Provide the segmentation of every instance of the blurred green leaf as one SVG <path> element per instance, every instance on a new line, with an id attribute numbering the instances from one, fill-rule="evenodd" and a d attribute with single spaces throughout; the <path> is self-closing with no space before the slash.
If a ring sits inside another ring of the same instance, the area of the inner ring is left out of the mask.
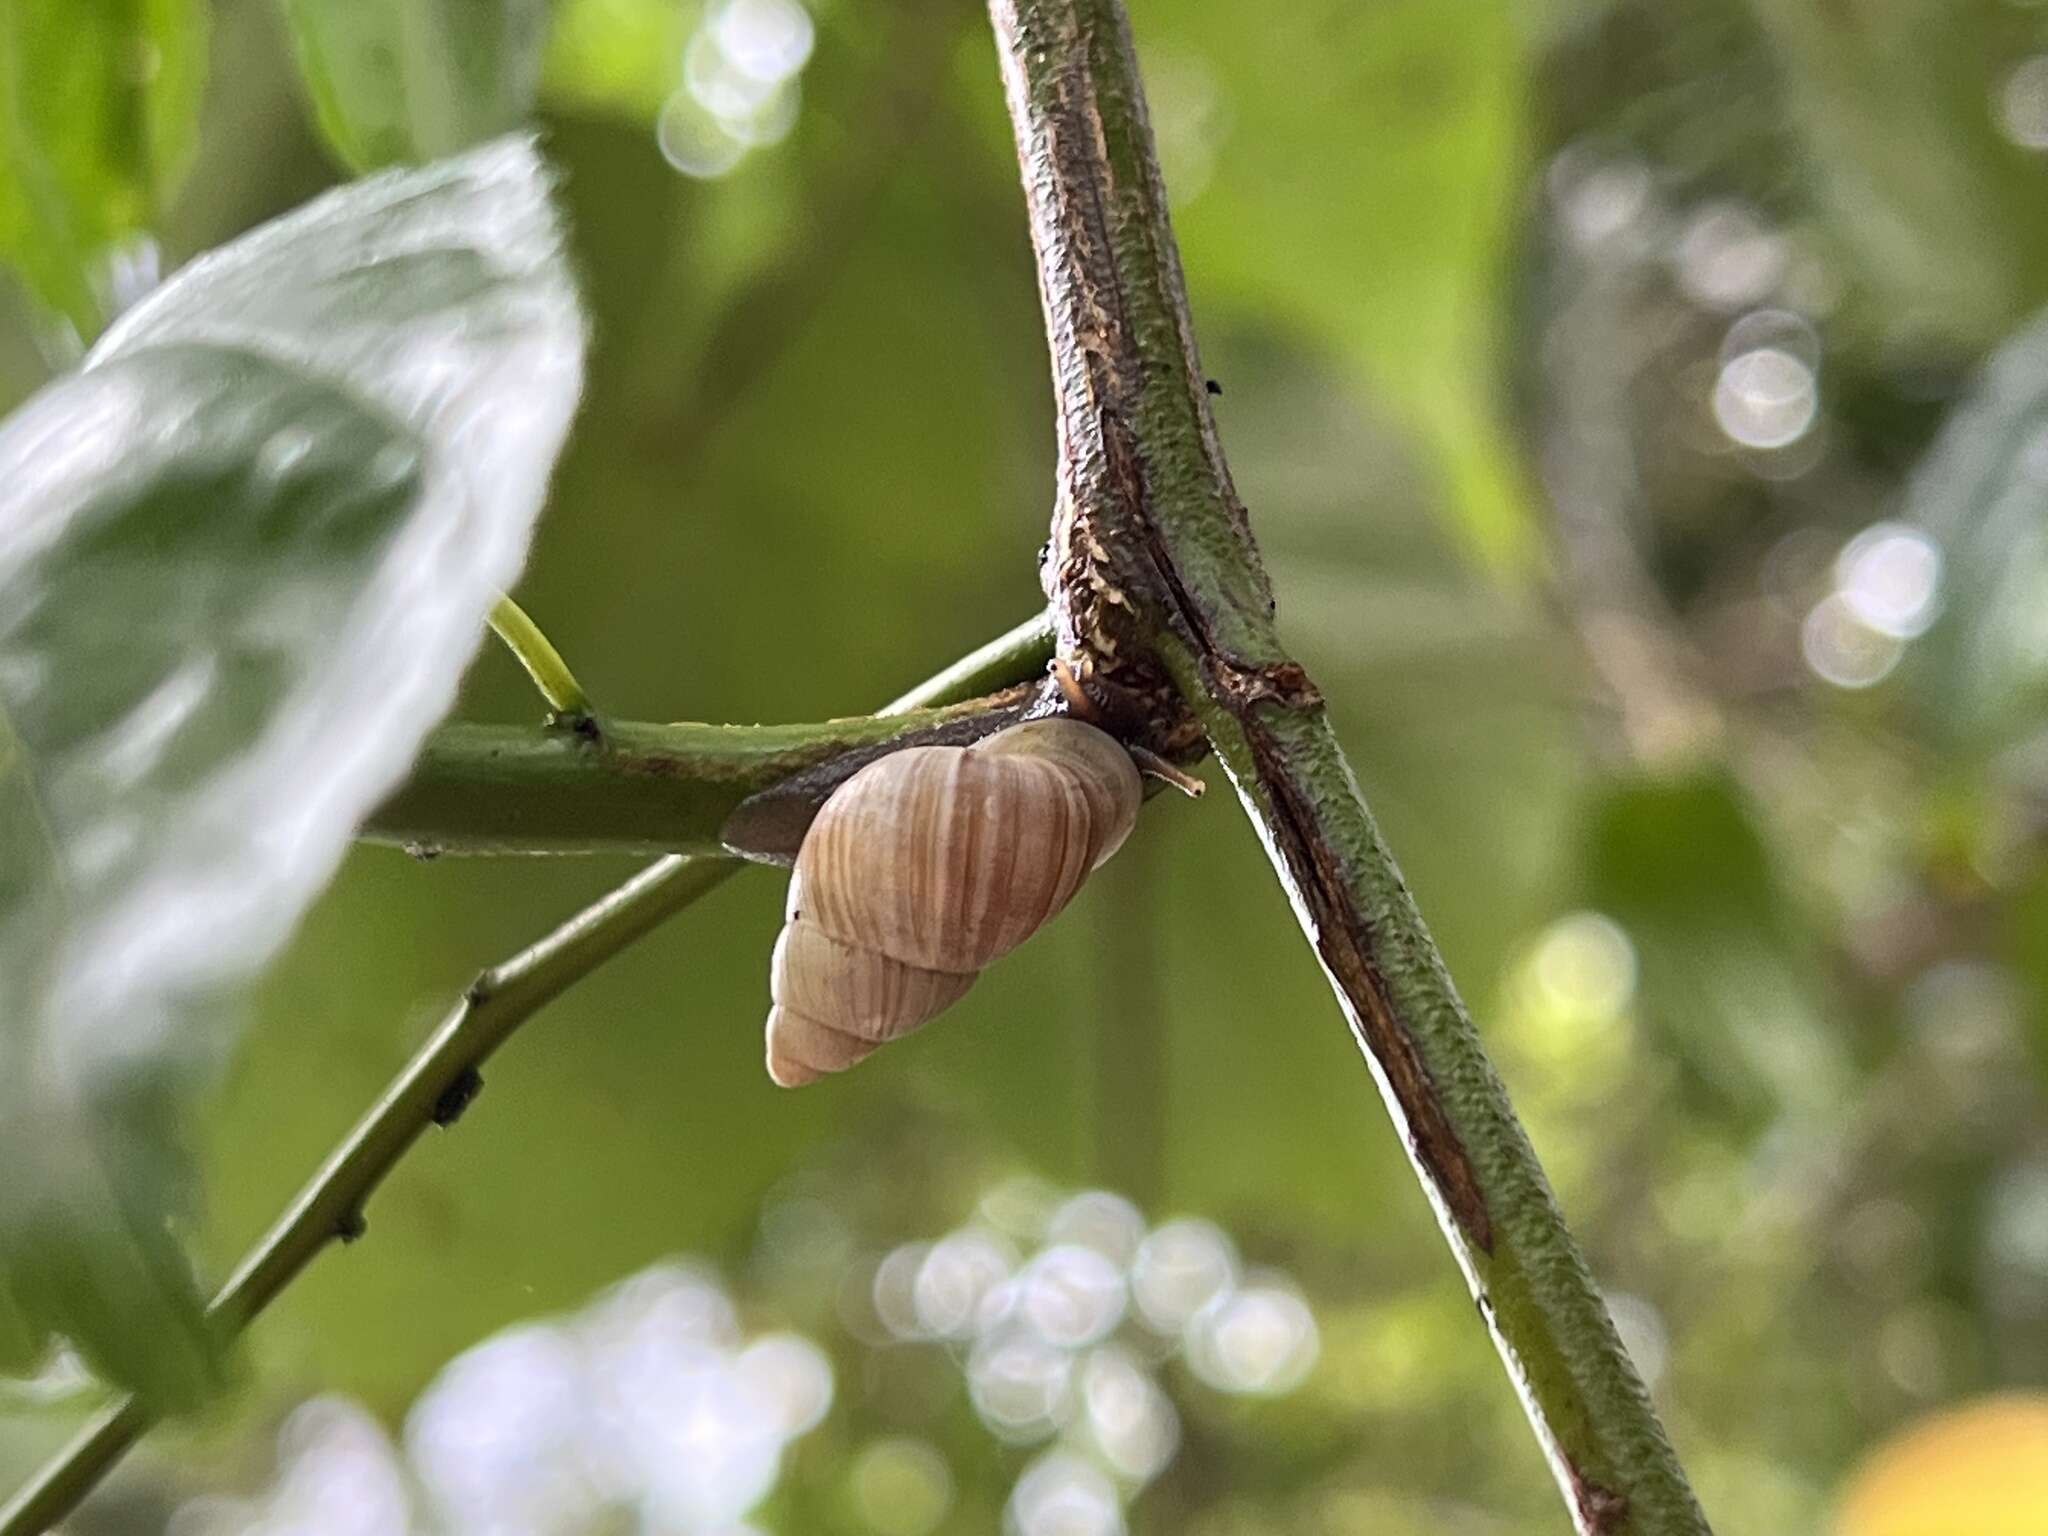
<path id="1" fill-rule="evenodd" d="M 447 710 L 491 599 L 516 575 L 580 386 L 582 329 L 538 155 L 511 140 L 417 173 L 386 175 L 339 190 L 199 261 L 122 319 L 87 360 L 0 427 L 0 768 L 0 962 L 8 1003 L 0 1045 L 0 1282 L 36 1329 L 70 1335 L 107 1374 L 167 1405 L 202 1395 L 213 1369 L 196 1289 L 168 1224 L 187 1213 L 176 1104 L 219 1054 L 222 1008 L 283 942 L 339 862 L 358 818 L 404 773 L 424 732 Z"/>
<path id="2" fill-rule="evenodd" d="M 547 0 L 281 0 L 319 126 L 338 155 L 355 170 L 434 159 L 455 152 L 524 123 L 533 108 L 549 21 Z"/>
<path id="3" fill-rule="evenodd" d="M 2043 1083 L 2048 1085 L 2048 944 L 2043 944 L 2043 936 L 2048 934 L 2048 866 L 2035 869 L 2014 893 L 2000 937 L 2004 960 L 2010 965 L 2024 997 L 2025 1035 L 2030 1056 Z"/>
<path id="4" fill-rule="evenodd" d="M 2043 316 L 2001 348 L 1949 421 L 1906 489 L 1905 512 L 1942 549 L 1942 614 L 1908 653 L 1905 673 L 1926 728 L 1948 748 L 1983 756 L 2039 729 L 2048 690 L 2048 520 L 2042 513 L 2048 498 L 2048 318 Z"/>
<path id="5" fill-rule="evenodd" d="M 1535 553 L 1520 471 L 1503 423 L 1493 362 L 1504 322 L 1498 273 L 1515 207 L 1514 181 L 1523 164 L 1524 31 L 1510 0 L 1402 0 L 1363 7 L 1324 0 L 1277 15 L 1257 7 L 1204 2 L 1146 32 L 1145 64 L 1169 192 L 1175 196 L 1197 308 L 1218 293 L 1333 347 L 1402 410 L 1430 446 L 1447 488 L 1446 507 L 1471 548 L 1495 566 L 1513 569 Z"/>
<path id="6" fill-rule="evenodd" d="M 0 1376 L 24 1376 L 34 1370 L 38 1363 L 39 1338 L 5 1287 L 0 1287 Z"/>
<path id="7" fill-rule="evenodd" d="M 651 124 L 679 83 L 682 58 L 697 8 L 677 0 L 561 0 L 556 10 L 546 52 L 544 83 L 550 97 L 563 103 Z"/>
<path id="8" fill-rule="evenodd" d="M 1638 950 L 1640 1013 L 1658 1047 L 1681 1062 L 1694 1083 L 1758 1124 L 1785 1110 L 1824 1111 L 1839 1107 L 1845 1068 L 1821 1018 L 1820 980 L 1813 959 L 1794 936 L 1800 931 L 1767 847 L 1736 784 L 1717 772 L 1688 777 L 1634 780 L 1604 789 L 1592 806 L 1585 837 L 1587 902 L 1620 923 Z"/>
<path id="9" fill-rule="evenodd" d="M 1562 30 L 1556 47 L 1541 60 L 1535 111 L 1544 147 L 1613 155 L 1629 148 L 1656 167 L 1660 188 L 1679 206 L 1735 195 L 1783 218 L 1801 201 L 1797 132 L 1787 120 L 1783 75 L 1746 0 L 1616 0 L 1601 13 Z"/>
<path id="10" fill-rule="evenodd" d="M 1839 240 L 1863 291 L 1858 320 L 1887 341 L 1918 345 L 1933 341 L 1970 347 L 1987 344 L 2048 295 L 2048 173 L 2033 154 L 2000 133 L 2001 101 L 2012 70 L 2042 45 L 2039 24 L 2016 6 L 1951 0 L 1748 0 L 1784 81 L 1783 105 L 1809 152 L 1802 179 Z"/>
<path id="11" fill-rule="evenodd" d="M 18 268 L 37 297 L 65 316 L 84 341 L 97 332 L 106 310 L 101 271 L 108 246 L 151 225 L 191 160 L 206 59 L 207 7 L 203 0 L 0 0 L 0 260 Z"/>

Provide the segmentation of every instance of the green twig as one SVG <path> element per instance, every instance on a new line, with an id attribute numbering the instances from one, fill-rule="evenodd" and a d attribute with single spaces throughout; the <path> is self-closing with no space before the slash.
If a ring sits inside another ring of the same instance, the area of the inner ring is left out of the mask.
<path id="1" fill-rule="evenodd" d="M 513 959 L 480 974 L 426 1044 L 347 1135 L 218 1294 L 207 1315 L 232 1332 L 244 1327 L 334 1239 L 349 1240 L 362 1232 L 365 1200 L 430 1124 L 448 1124 L 481 1081 L 477 1071 L 488 1055 L 539 1008 L 630 943 L 725 879 L 737 867 L 731 861 L 673 857 L 660 861 Z M 121 1399 L 98 1414 L 0 1513 L 0 1536 L 37 1536 L 69 1513 L 151 1426 L 151 1414 L 136 1398 Z"/>
<path id="2" fill-rule="evenodd" d="M 1040 674 L 1053 651 L 1053 634 L 1050 616 L 1042 610 L 990 641 L 886 705 L 879 713 L 887 717 L 976 699 Z"/>
<path id="3" fill-rule="evenodd" d="M 734 726 L 607 721 L 597 738 L 540 727 L 455 723 L 433 732 L 407 782 L 369 817 L 360 834 L 368 840 L 449 853 L 670 853 L 778 852 L 730 846 L 729 820 L 744 800 L 837 762 L 856 762 L 895 743 L 968 738 L 1008 721 L 1023 702 L 990 691 L 1041 670 L 1052 645 L 1047 621 L 1042 614 L 972 654 L 877 715 L 802 725 Z M 914 700 L 964 699 L 943 707 L 919 707 Z"/>
<path id="4" fill-rule="evenodd" d="M 554 646 L 530 616 L 508 595 L 500 595 L 486 621 L 541 692 L 551 709 L 566 720 L 590 719 L 596 709 Z"/>
<path id="5" fill-rule="evenodd" d="M 368 818 L 360 834 L 366 840 L 439 853 L 486 854 L 552 854 L 597 852 L 723 854 L 721 828 L 748 797 L 844 755 L 924 737 L 957 721 L 972 727 L 977 708 L 922 711 L 899 718 L 875 716 L 805 725 L 727 726 L 607 721 L 597 741 L 551 728 L 458 722 L 434 731 L 406 783 Z"/>
<path id="6" fill-rule="evenodd" d="M 671 856 L 661 859 L 512 959 L 481 973 L 432 1036 L 349 1133 L 233 1274 L 209 1308 L 209 1315 L 231 1334 L 245 1328 L 329 1243 L 362 1235 L 366 1201 L 429 1125 L 451 1125 L 481 1087 L 480 1066 L 525 1021 L 575 983 L 726 879 L 739 865 L 730 859 Z M 131 1397 L 103 1409 L 0 1512 L 0 1536 L 39 1536 L 74 1510 L 151 1425 L 150 1413 Z M 1042 665 L 1043 620 L 1025 625 L 940 673 L 888 706 L 897 712 L 934 708 L 1028 676 Z"/>
<path id="7" fill-rule="evenodd" d="M 1206 738 L 1230 774 L 1329 977 L 1556 1475 L 1577 1529 L 1589 1536 L 1701 1536 L 1707 1525 L 1436 947 L 1370 817 L 1311 680 L 1279 641 L 1270 585 L 1224 462 L 1192 337 L 1184 287 L 1122 0 L 990 0 L 1037 256 L 1056 390 L 1060 485 L 1045 571 L 1064 659 L 1077 674 L 1149 707 L 1156 741 L 1176 747 Z"/>

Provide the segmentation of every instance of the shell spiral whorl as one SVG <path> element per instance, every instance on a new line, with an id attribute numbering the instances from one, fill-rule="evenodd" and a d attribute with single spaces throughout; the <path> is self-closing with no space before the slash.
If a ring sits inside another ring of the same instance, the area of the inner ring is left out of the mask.
<path id="1" fill-rule="evenodd" d="M 1069 718 L 1048 718 L 1012 726 L 968 747 L 910 747 L 866 765 L 831 796 L 804 837 L 790 885 L 785 924 L 773 952 L 766 1044 L 769 1075 L 789 1088 L 851 1066 L 884 1043 L 918 1028 L 963 996 L 983 967 L 1020 944 L 1066 905 L 1089 874 L 1120 847 L 1134 825 L 1142 794 L 1139 776 L 1127 752 L 1105 732 Z"/>

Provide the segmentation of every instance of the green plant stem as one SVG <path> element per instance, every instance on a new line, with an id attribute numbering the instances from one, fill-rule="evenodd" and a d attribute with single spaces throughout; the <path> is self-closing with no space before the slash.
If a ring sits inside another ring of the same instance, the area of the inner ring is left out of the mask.
<path id="1" fill-rule="evenodd" d="M 650 853 L 724 854 L 720 829 L 744 800 L 801 772 L 853 752 L 917 738 L 976 710 L 921 710 L 902 717 L 871 716 L 807 725 L 739 726 L 606 722 L 598 740 L 554 727 L 453 723 L 433 732 L 406 783 L 368 818 L 359 835 L 366 840 L 439 853 L 481 854 Z"/>
<path id="2" fill-rule="evenodd" d="M 661 860 L 514 958 L 479 975 L 421 1050 L 367 1111 L 234 1273 L 207 1310 L 209 1318 L 231 1333 L 249 1324 L 332 1240 L 351 1240 L 364 1230 L 362 1205 L 429 1125 L 450 1123 L 479 1085 L 480 1065 L 513 1031 L 567 987 L 728 877 L 738 866 L 731 861 L 674 857 Z M 103 1409 L 0 1513 L 0 1536 L 33 1536 L 68 1515 L 154 1422 L 147 1408 L 130 1396 Z"/>
<path id="3" fill-rule="evenodd" d="M 530 677 L 553 711 L 566 718 L 586 718 L 595 715 L 594 705 L 547 636 L 509 595 L 500 595 L 487 619 L 489 626 Z"/>
<path id="4" fill-rule="evenodd" d="M 1330 979 L 1555 1474 L 1576 1528 L 1590 1536 L 1700 1536 L 1708 1527 L 1437 949 L 1365 805 L 1311 680 L 1278 639 L 1270 585 L 1224 462 L 1204 385 L 1125 14 L 1119 0 L 990 0 L 1038 262 L 1056 393 L 1060 488 L 1045 569 L 1063 655 L 1076 671 L 1152 704 L 1161 741 L 1185 741 L 1191 717 L 1227 769 Z"/>
<path id="5" fill-rule="evenodd" d="M 886 704 L 879 714 L 896 717 L 914 710 L 943 707 L 976 699 L 1040 675 L 1053 652 L 1053 633 L 1050 615 L 1041 610 Z"/>
<path id="6" fill-rule="evenodd" d="M 489 854 L 607 852 L 724 854 L 728 820 L 743 801 L 811 769 L 903 741 L 947 738 L 954 732 L 973 734 L 1008 717 L 1009 706 L 984 703 L 984 696 L 1041 670 L 1052 648 L 1048 622 L 1042 614 L 1005 634 L 875 715 L 803 725 L 743 726 L 605 722 L 592 733 L 555 727 L 453 723 L 433 732 L 406 783 L 368 818 L 360 834 L 364 839 L 433 852 Z"/>
<path id="7" fill-rule="evenodd" d="M 553 999 L 729 877 L 740 865 L 732 859 L 672 855 L 659 860 L 519 954 L 479 975 L 431 1037 L 362 1117 L 240 1265 L 210 1305 L 208 1316 L 228 1333 L 239 1333 L 331 1242 L 362 1236 L 366 1201 L 429 1125 L 451 1125 L 481 1088 L 480 1066 L 515 1030 Z M 73 1510 L 151 1426 L 151 1415 L 134 1398 L 122 1398 L 98 1414 L 0 1510 L 0 1536 L 40 1536 Z M 930 678 L 887 707 L 900 713 L 936 708 L 1028 678 L 1041 668 L 1047 626 L 1040 616 Z"/>

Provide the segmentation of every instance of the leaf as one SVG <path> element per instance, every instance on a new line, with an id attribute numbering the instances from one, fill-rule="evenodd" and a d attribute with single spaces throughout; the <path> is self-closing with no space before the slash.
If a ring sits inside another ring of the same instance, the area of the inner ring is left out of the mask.
<path id="1" fill-rule="evenodd" d="M 1637 949 L 1644 1026 L 1661 1049 L 1683 1065 L 1692 1081 L 1758 1125 L 1785 1110 L 1832 1116 L 1847 1093 L 1847 1065 L 1823 1023 L 1821 987 L 1814 960 L 1794 936 L 1803 931 L 1782 887 L 1774 861 L 1736 785 L 1718 773 L 1682 778 L 1633 780 L 1605 788 L 1591 808 L 1585 844 L 1587 901 L 1621 925 Z"/>
<path id="2" fill-rule="evenodd" d="M 544 82 L 551 100 L 649 125 L 678 86 L 682 60 L 694 20 L 690 8 L 671 0 L 560 0 L 546 51 Z"/>
<path id="3" fill-rule="evenodd" d="M 1856 321 L 1887 343 L 1925 350 L 1932 339 L 1972 349 L 1987 344 L 2048 295 L 2048 216 L 2041 159 L 2000 132 L 2001 100 L 2013 70 L 2041 46 L 2038 23 L 1981 0 L 1747 0 L 1784 83 L 1783 102 L 1807 149 L 1804 173 L 1817 205 L 1841 240 L 1841 253 L 1862 289 Z"/>
<path id="4" fill-rule="evenodd" d="M 539 158 L 526 141 L 505 141 L 458 160 L 345 187 L 195 263 L 122 319 L 76 373 L 46 389 L 0 427 L 0 967 L 7 1009 L 0 1031 L 0 1284 L 37 1331 L 71 1335 L 105 1373 L 167 1405 L 191 1402 L 209 1386 L 214 1349 L 170 1225 L 186 1216 L 176 1107 L 218 1059 L 233 995 L 276 952 L 338 863 L 359 818 L 401 778 L 427 729 L 446 712 L 493 597 L 516 576 L 581 384 L 582 328 Z"/>
<path id="5" fill-rule="evenodd" d="M 0 259 L 18 268 L 35 296 L 68 319 L 83 341 L 97 332 L 107 305 L 101 289 L 104 258 L 116 241 L 147 229 L 186 171 L 194 146 L 206 60 L 207 8 L 203 0 L 5 0 L 0 5 Z"/>
<path id="6" fill-rule="evenodd" d="M 1906 489 L 1906 518 L 1935 541 L 1942 553 L 1941 612 L 1925 635 L 1911 645 L 1903 671 L 1926 729 L 1951 750 L 1986 755 L 2039 728 L 2043 707 L 2048 705 L 2048 606 L 2041 601 L 2048 578 L 2048 417 L 2048 316 L 2042 316 L 2002 347 L 1947 424 Z"/>
<path id="7" fill-rule="evenodd" d="M 38 1337 L 6 1289 L 0 1287 L 0 1376 L 22 1376 L 31 1373 L 38 1364 Z"/>
<path id="8" fill-rule="evenodd" d="M 2025 1041 L 2031 1060 L 2044 1088 L 2048 1088 L 2048 948 L 2041 943 L 2041 935 L 2048 932 L 2048 867 L 2036 867 L 2010 894 L 1998 937 L 2001 956 L 2008 967 L 2024 1001 Z"/>
<path id="9" fill-rule="evenodd" d="M 1522 566 L 1533 553 L 1532 529 L 1493 377 L 1497 334 L 1504 324 L 1499 277 L 1524 159 L 1520 128 L 1525 38 L 1507 0 L 1396 0 L 1365 7 L 1325 0 L 1274 16 L 1260 8 L 1208 2 L 1151 30 L 1144 60 L 1169 193 L 1173 195 L 1198 311 L 1216 296 L 1259 310 L 1338 352 L 1403 412 L 1434 453 L 1451 518 L 1473 551 L 1500 569 Z"/>
<path id="10" fill-rule="evenodd" d="M 538 86 L 549 17 L 548 0 L 281 0 L 303 77 L 309 89 L 320 129 L 344 162 L 359 170 L 442 157 L 515 127 L 529 118 Z"/>

